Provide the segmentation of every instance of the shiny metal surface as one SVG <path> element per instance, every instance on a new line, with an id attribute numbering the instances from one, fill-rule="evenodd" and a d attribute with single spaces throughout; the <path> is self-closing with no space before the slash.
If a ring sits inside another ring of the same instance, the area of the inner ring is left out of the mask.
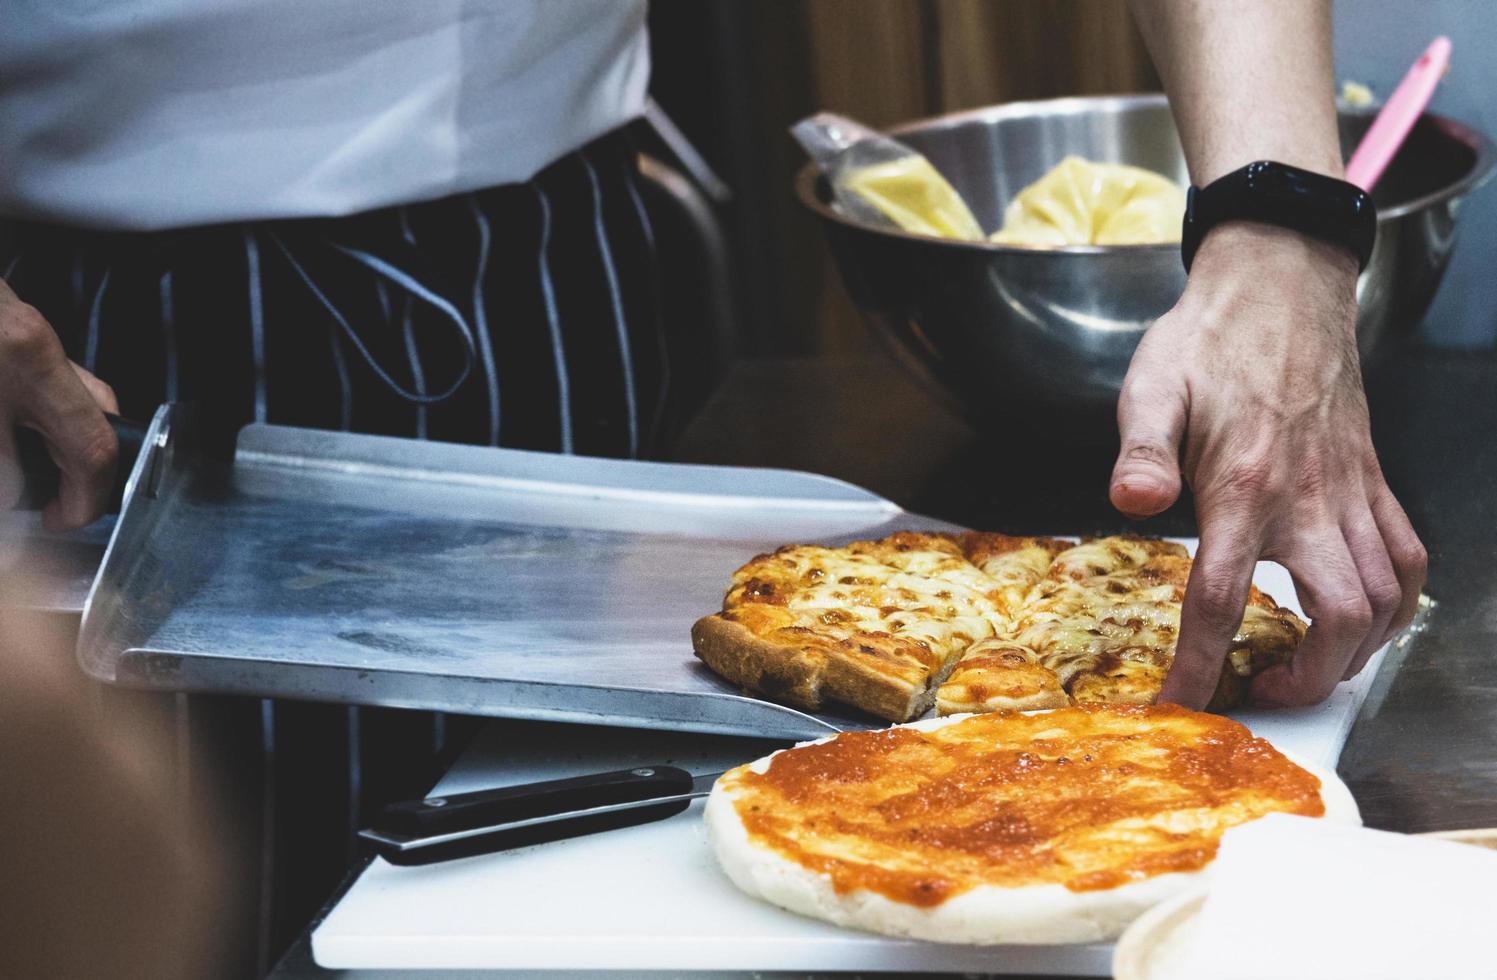
<path id="1" fill-rule="evenodd" d="M 1497 375 L 1497 350 L 1424 354 L 1402 360 L 1368 385 L 1373 407 L 1373 435 L 1390 482 L 1430 554 L 1427 591 L 1437 602 L 1423 636 L 1401 662 L 1382 672 L 1351 734 L 1339 770 L 1353 791 L 1368 825 L 1407 833 L 1497 827 L 1497 574 Z"/>
<path id="2" fill-rule="evenodd" d="M 178 691 L 213 691 L 497 716 L 794 738 L 874 725 L 869 717 L 814 715 L 742 695 L 695 660 L 688 635 L 694 619 L 721 606 L 725 571 L 786 541 L 880 536 L 900 527 L 949 528 L 847 483 L 802 473 L 607 460 L 258 425 L 241 430 L 232 468 L 198 452 L 190 413 L 175 405 L 159 413 L 83 616 L 78 657 L 89 675 L 112 684 Z"/>
<path id="3" fill-rule="evenodd" d="M 1172 306 L 1186 283 L 1177 246 L 1082 246 L 1042 250 L 944 240 L 856 224 L 828 206 L 825 187 L 809 164 L 796 179 L 799 199 L 819 218 L 853 300 L 903 363 L 976 422 L 1000 422 L 1014 402 L 1065 407 L 1110 423 L 1113 404 L 1137 341 L 1153 320 Z M 1189 183 L 1176 131 L 1162 94 L 1017 103 L 910 123 L 893 131 L 925 154 L 965 197 L 984 229 L 1000 226 L 1004 204 L 1067 154 L 1140 165 Z M 1456 218 L 1462 198 L 1488 178 L 1497 154 L 1488 138 L 1451 120 L 1428 115 L 1419 122 L 1373 195 L 1380 210 L 1378 244 L 1359 284 L 1358 337 L 1365 365 L 1381 359 L 1414 331 L 1431 300 L 1455 242 Z M 1341 117 L 1342 141 L 1349 149 L 1371 122 L 1371 113 L 1346 111 Z"/>

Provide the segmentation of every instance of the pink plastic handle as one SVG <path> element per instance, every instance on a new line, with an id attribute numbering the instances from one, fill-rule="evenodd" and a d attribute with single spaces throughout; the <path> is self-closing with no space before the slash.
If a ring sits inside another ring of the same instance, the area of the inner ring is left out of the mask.
<path id="1" fill-rule="evenodd" d="M 1346 180 L 1370 193 L 1428 103 L 1439 81 L 1447 70 L 1451 53 L 1451 41 L 1440 35 L 1414 64 L 1379 113 L 1353 154 L 1346 167 Z"/>

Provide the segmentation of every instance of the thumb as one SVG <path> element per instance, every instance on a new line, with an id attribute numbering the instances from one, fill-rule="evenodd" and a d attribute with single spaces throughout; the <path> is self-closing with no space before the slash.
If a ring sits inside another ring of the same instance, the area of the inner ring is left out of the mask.
<path id="1" fill-rule="evenodd" d="M 1111 479 L 1110 498 L 1115 507 L 1129 517 L 1142 518 L 1161 513 L 1179 498 L 1181 487 L 1179 448 L 1186 424 L 1187 408 L 1184 394 L 1178 390 L 1129 378 L 1120 396 L 1118 414 L 1121 448 Z"/>

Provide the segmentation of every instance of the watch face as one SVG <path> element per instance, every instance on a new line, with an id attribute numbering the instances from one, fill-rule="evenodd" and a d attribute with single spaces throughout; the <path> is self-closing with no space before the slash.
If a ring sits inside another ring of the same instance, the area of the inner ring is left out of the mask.
<path id="1" fill-rule="evenodd" d="M 1355 218 L 1370 202 L 1364 192 L 1349 183 L 1287 165 L 1263 160 L 1245 167 L 1245 184 L 1249 193 L 1267 200 L 1277 200 L 1290 207 L 1305 208 L 1346 218 Z"/>

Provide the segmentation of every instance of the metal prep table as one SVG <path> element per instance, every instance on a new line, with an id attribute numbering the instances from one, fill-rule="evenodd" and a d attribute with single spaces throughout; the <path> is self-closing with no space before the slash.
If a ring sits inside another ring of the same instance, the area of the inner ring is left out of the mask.
<path id="1" fill-rule="evenodd" d="M 1340 768 L 1371 826 L 1406 832 L 1497 825 L 1497 766 L 1487 749 L 1497 718 L 1497 685 L 1492 684 L 1488 659 L 1497 654 L 1497 495 L 1483 490 L 1497 480 L 1497 354 L 1411 354 L 1369 382 L 1376 438 L 1391 482 L 1432 554 L 1429 592 L 1440 601 L 1429 629 L 1405 662 L 1385 669 L 1348 743 Z M 963 523 L 1055 527 L 1058 513 L 1070 513 L 1069 524 L 1094 520 L 1097 528 L 1117 525 L 1095 483 L 1078 480 L 1076 493 L 1042 501 L 996 500 L 983 488 L 982 472 L 969 466 L 974 435 L 931 404 L 883 362 L 748 362 L 738 368 L 685 438 L 680 454 L 691 461 L 742 463 L 828 470 L 923 511 Z M 277 977 L 332 976 L 312 969 L 303 943 L 284 959 Z M 86 581 L 89 548 L 53 555 L 59 568 L 75 567 L 74 581 Z M 1180 508 L 1145 527 L 1158 533 L 1188 532 L 1188 514 Z M 76 587 L 60 589 L 58 605 L 64 613 L 82 604 Z M 802 437 L 791 444 L 774 435 L 797 426 Z M 868 405 L 857 393 L 880 390 L 880 402 Z"/>

